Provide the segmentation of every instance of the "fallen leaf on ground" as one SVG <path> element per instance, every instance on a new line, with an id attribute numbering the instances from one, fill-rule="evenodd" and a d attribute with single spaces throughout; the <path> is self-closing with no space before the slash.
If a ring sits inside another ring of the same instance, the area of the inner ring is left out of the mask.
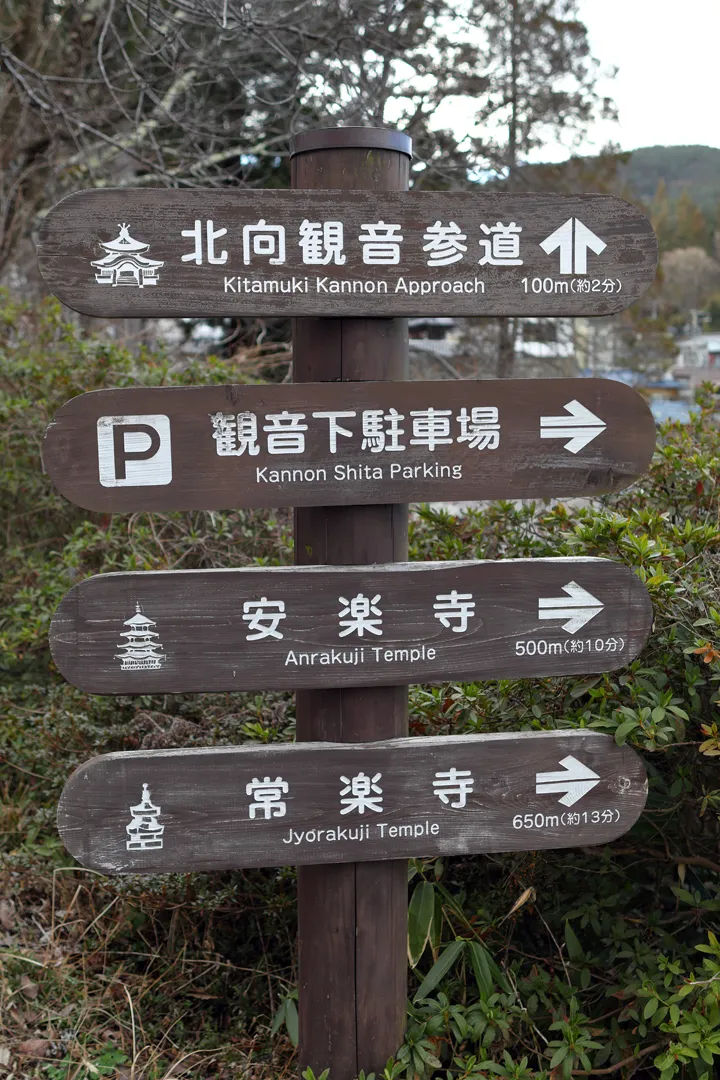
<path id="1" fill-rule="evenodd" d="M 14 927 L 14 911 L 12 906 L 6 899 L 0 899 L 0 925 L 4 930 L 11 931 Z"/>
<path id="2" fill-rule="evenodd" d="M 26 998 L 33 1000 L 37 998 L 39 991 L 38 984 L 31 980 L 28 975 L 23 975 L 21 981 L 21 991 Z"/>
<path id="3" fill-rule="evenodd" d="M 37 1038 L 25 1040 L 18 1045 L 18 1052 L 25 1054 L 30 1054 L 41 1057 L 45 1056 L 50 1046 L 50 1040 Z"/>
<path id="4" fill-rule="evenodd" d="M 513 914 L 520 909 L 523 905 L 529 901 L 534 901 L 536 897 L 534 888 L 530 887 L 525 890 L 514 904 L 508 913 L 507 917 Z"/>

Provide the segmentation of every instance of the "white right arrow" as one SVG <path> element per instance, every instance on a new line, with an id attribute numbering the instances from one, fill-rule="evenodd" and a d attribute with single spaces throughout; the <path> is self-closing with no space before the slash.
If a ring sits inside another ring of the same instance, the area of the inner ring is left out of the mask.
<path id="1" fill-rule="evenodd" d="M 594 772 L 573 756 L 567 756 L 558 763 L 563 767 L 561 772 L 536 773 L 536 794 L 564 793 L 558 802 L 569 807 L 578 801 L 600 782 L 600 777 Z"/>
<path id="2" fill-rule="evenodd" d="M 542 439 L 559 438 L 567 438 L 564 448 L 575 455 L 590 442 L 604 431 L 607 425 L 599 418 L 577 400 L 574 399 L 563 406 L 568 415 L 550 416 L 540 416 L 540 435 Z"/>
<path id="3" fill-rule="evenodd" d="M 593 618 L 604 608 L 604 604 L 572 580 L 561 589 L 566 593 L 566 597 L 538 598 L 538 616 L 539 620 L 558 619 L 567 619 L 562 628 L 567 632 L 573 634 L 580 629 Z"/>

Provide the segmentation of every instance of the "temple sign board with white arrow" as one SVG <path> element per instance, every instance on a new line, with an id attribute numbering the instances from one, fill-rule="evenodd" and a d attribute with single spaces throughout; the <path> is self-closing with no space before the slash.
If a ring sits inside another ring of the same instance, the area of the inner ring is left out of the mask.
<path id="1" fill-rule="evenodd" d="M 49 289 L 69 306 L 86 314 L 121 317 L 367 316 L 570 316 L 609 315 L 628 308 L 653 282 L 657 261 L 657 243 L 648 219 L 636 208 L 615 196 L 537 193 L 307 190 L 152 189 L 90 190 L 69 195 L 49 211 L 40 228 L 38 262 Z"/>
<path id="2" fill-rule="evenodd" d="M 142 694 L 277 688 L 366 687 L 361 697 L 343 691 L 357 741 L 111 754 L 80 767 L 63 790 L 57 824 L 72 854 L 98 871 L 157 873 L 314 863 L 312 875 L 300 874 L 300 1067 L 329 1067 L 336 1080 L 378 1070 L 401 1041 L 405 1010 L 406 858 L 606 843 L 630 829 L 644 806 L 648 783 L 637 755 L 597 732 L 565 731 L 402 740 L 402 683 L 610 671 L 638 655 L 652 626 L 649 597 L 629 568 L 596 558 L 504 560 L 490 563 L 382 563 L 401 549 L 407 526 L 383 504 L 414 501 L 591 495 L 624 487 L 644 472 L 655 445 L 648 407 L 625 388 L 535 382 L 500 386 L 342 383 L 340 378 L 401 378 L 408 331 L 393 316 L 601 316 L 623 311 L 654 281 L 658 246 L 649 222 L 635 207 L 612 196 L 406 191 L 409 141 L 399 133 L 349 130 L 299 135 L 293 147 L 293 190 L 107 189 L 72 194 L 48 213 L 39 232 L 39 265 L 50 290 L 73 309 L 99 317 L 296 317 L 294 385 L 104 391 L 69 402 L 48 429 L 44 460 L 60 491 L 85 508 L 110 512 L 344 505 L 347 528 L 330 545 L 322 516 L 297 509 L 296 552 L 340 565 L 108 574 L 79 583 L 59 605 L 49 638 L 58 669 L 89 692 Z M 337 694 L 297 698 L 298 739 L 342 738 Z M 318 875 L 318 863 L 394 860 L 388 874 Z M 345 371 L 342 320 L 365 321 L 348 347 Z M 364 190 L 301 190 L 336 178 Z M 352 504 L 379 504 L 384 518 L 352 510 Z"/>
<path id="3" fill-rule="evenodd" d="M 109 753 L 81 765 L 67 781 L 58 810 L 58 827 L 68 848 L 83 865 L 105 872 L 159 873 L 312 863 L 329 863 L 565 847 L 607 843 L 628 830 L 640 814 L 647 794 L 647 780 L 640 758 L 627 746 L 618 747 L 611 736 L 588 731 L 554 731 L 393 739 L 384 742 L 345 744 L 322 742 Z"/>
<path id="4" fill-rule="evenodd" d="M 69 592 L 55 613 L 50 632 L 51 649 L 59 670 L 79 688 L 96 693 L 145 693 L 388 685 L 466 679 L 542 676 L 614 670 L 638 655 L 650 631 L 652 612 L 645 587 L 629 568 L 604 559 L 582 558 L 535 559 L 394 564 L 365 567 L 251 567 L 239 569 L 104 574 L 82 581 Z"/>

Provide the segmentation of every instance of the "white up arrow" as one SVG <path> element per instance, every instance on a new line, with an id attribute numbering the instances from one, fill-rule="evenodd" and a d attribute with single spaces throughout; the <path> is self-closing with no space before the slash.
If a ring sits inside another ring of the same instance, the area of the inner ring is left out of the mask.
<path id="1" fill-rule="evenodd" d="M 563 448 L 576 454 L 595 438 L 604 431 L 607 425 L 593 413 L 578 401 L 574 399 L 563 406 L 568 415 L 550 416 L 540 416 L 540 435 L 542 439 L 559 438 L 568 439 Z"/>
<path id="2" fill-rule="evenodd" d="M 539 245 L 548 255 L 559 248 L 560 254 L 560 274 L 587 274 L 587 253 L 588 249 L 599 255 L 608 245 L 577 218 L 570 218 L 543 241 Z"/>
<path id="3" fill-rule="evenodd" d="M 558 801 L 565 806 L 569 807 L 578 801 L 600 782 L 600 777 L 594 772 L 573 756 L 567 756 L 558 763 L 562 766 L 562 771 L 536 774 L 536 794 L 564 793 Z"/>
<path id="4" fill-rule="evenodd" d="M 539 620 L 558 619 L 567 619 L 562 628 L 567 632 L 573 634 L 580 629 L 600 612 L 604 608 L 604 604 L 572 580 L 561 589 L 568 595 L 566 597 L 544 598 L 538 598 L 538 616 Z"/>

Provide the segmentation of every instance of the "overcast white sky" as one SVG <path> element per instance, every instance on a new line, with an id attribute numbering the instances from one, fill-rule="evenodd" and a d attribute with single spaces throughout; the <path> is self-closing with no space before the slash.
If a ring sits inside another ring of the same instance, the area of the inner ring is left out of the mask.
<path id="1" fill-rule="evenodd" d="M 613 98 L 619 110 L 619 124 L 600 123 L 595 126 L 583 151 L 592 152 L 610 140 L 618 142 L 625 151 L 642 146 L 699 144 L 720 147 L 720 0 L 580 0 L 580 14 L 587 27 L 591 49 L 603 66 L 620 68 L 615 79 L 601 85 Z"/>
<path id="2" fill-rule="evenodd" d="M 573 145 L 569 135 L 566 144 L 548 143 L 531 156 L 536 161 L 562 161 L 572 152 L 591 156 L 611 141 L 624 150 L 656 145 L 706 145 L 720 148 L 720 0 L 579 0 L 578 12 L 587 27 L 591 52 L 600 62 L 601 72 L 618 68 L 615 78 L 600 78 L 597 91 L 613 98 L 619 114 L 618 122 L 600 121 L 593 125 L 580 145 Z M 451 127 L 459 135 L 473 130 L 474 110 L 470 99 L 447 98 L 437 111 L 435 121 L 438 127 Z"/>

